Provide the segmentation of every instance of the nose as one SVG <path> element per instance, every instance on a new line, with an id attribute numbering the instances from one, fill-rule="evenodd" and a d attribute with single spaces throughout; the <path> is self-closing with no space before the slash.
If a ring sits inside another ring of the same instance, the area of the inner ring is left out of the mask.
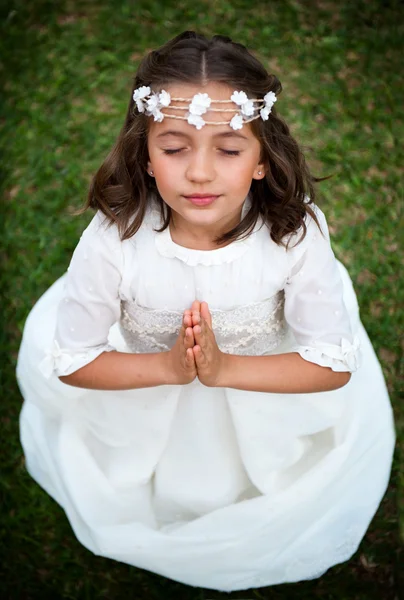
<path id="1" fill-rule="evenodd" d="M 210 182 L 214 180 L 216 174 L 215 169 L 213 155 L 207 150 L 204 149 L 199 151 L 194 151 L 190 156 L 187 168 L 186 175 L 189 180 L 190 181 L 198 183 Z"/>

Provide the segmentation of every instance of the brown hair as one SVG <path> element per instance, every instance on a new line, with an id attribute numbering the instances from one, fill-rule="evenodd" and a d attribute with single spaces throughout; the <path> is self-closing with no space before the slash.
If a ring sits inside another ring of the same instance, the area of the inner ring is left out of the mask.
<path id="1" fill-rule="evenodd" d="M 262 153 L 261 160 L 268 166 L 265 179 L 252 180 L 250 191 L 252 201 L 251 208 L 238 225 L 215 240 L 218 246 L 248 236 L 254 228 L 260 215 L 269 228 L 271 237 L 275 243 L 285 245 L 284 238 L 302 229 L 301 241 L 306 235 L 305 217 L 308 213 L 320 227 L 311 205 L 316 200 L 313 182 L 322 181 L 310 174 L 303 155 L 297 143 L 291 135 L 288 126 L 273 107 L 268 121 L 258 119 L 251 122 L 252 130 L 261 143 Z M 217 35 L 210 39 L 191 31 L 186 31 L 144 57 L 139 66 L 132 89 L 148 85 L 155 91 L 161 90 L 163 86 L 174 82 L 203 84 L 208 81 L 221 82 L 240 90 L 244 90 L 249 97 L 261 98 L 270 90 L 278 96 L 283 88 L 275 75 L 268 74 L 262 64 L 242 45 L 234 42 L 228 37 Z M 116 223 L 122 240 L 132 237 L 140 227 L 146 214 L 150 193 L 158 200 L 163 224 L 159 232 L 163 231 L 170 225 L 171 209 L 161 198 L 153 178 L 149 177 L 146 170 L 148 158 L 147 141 L 148 117 L 134 109 L 132 92 L 124 124 L 111 151 L 93 178 L 85 205 L 73 214 L 81 214 L 90 208 L 103 212 L 110 224 Z"/>

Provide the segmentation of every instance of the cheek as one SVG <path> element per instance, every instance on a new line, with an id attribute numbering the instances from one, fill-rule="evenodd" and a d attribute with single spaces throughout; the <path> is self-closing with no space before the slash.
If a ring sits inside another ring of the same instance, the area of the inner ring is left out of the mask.
<path id="1" fill-rule="evenodd" d="M 160 154 L 160 155 L 154 157 L 150 156 L 151 161 L 155 175 L 156 180 L 160 186 L 168 187 L 172 186 L 174 181 L 178 178 L 178 174 L 179 170 L 177 161 L 172 160 L 172 157 L 166 156 Z"/>
<path id="2" fill-rule="evenodd" d="M 227 179 L 235 185 L 249 185 L 252 179 L 254 173 L 255 165 L 249 162 L 242 161 L 238 161 L 237 167 L 236 165 L 234 169 L 229 169 L 225 170 L 225 175 Z"/>
<path id="3" fill-rule="evenodd" d="M 176 166 L 172 164 L 168 165 L 166 161 L 163 160 L 153 163 L 155 181 L 158 189 L 162 197 L 168 199 L 173 193 L 177 191 L 178 185 L 182 178 Z"/>
<path id="4" fill-rule="evenodd" d="M 175 161 L 172 160 L 172 157 L 161 153 L 162 152 L 155 152 L 151 151 L 149 155 L 151 164 L 153 165 L 154 176 L 158 181 L 165 182 L 166 186 L 168 184 L 173 173 L 177 170 L 175 165 Z"/>
<path id="5" fill-rule="evenodd" d="M 168 193 L 172 189 L 173 185 L 172 186 L 171 178 L 168 177 L 164 174 L 162 174 L 157 171 L 156 173 L 155 171 L 155 179 L 157 187 L 159 190 L 162 196 L 163 196 Z"/>

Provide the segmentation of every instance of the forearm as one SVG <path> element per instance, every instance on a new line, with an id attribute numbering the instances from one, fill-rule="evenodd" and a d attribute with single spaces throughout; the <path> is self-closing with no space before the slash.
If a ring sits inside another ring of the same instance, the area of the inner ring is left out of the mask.
<path id="1" fill-rule="evenodd" d="M 112 351 L 101 353 L 96 359 L 70 375 L 58 377 L 62 382 L 75 387 L 102 390 L 122 390 L 152 387 L 171 383 L 167 359 L 168 352 L 144 354 L 135 354 Z"/>
<path id="2" fill-rule="evenodd" d="M 334 390 L 344 386 L 349 381 L 351 374 L 347 372 L 335 372 L 328 368 L 306 361 L 297 353 L 263 356 L 244 356 L 224 354 L 222 373 L 217 387 L 226 387 L 249 391 L 276 393 L 308 393 Z"/>

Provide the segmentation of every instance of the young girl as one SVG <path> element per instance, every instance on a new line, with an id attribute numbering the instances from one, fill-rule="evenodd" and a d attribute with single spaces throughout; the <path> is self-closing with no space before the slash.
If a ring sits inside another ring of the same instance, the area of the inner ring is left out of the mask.
<path id="1" fill-rule="evenodd" d="M 299 148 L 276 109 L 282 85 L 242 46 L 220 35 L 210 39 L 187 31 L 144 58 L 135 78 L 125 123 L 111 152 L 93 179 L 87 204 L 97 212 L 75 249 L 68 271 L 41 297 L 27 318 L 16 371 L 24 402 L 21 417 L 21 437 L 29 473 L 64 509 L 78 539 L 93 552 L 193 586 L 230 591 L 315 578 L 355 553 L 387 488 L 394 442 L 392 412 L 380 365 L 359 318 L 357 302 L 348 273 L 332 253 L 325 217 L 316 204 L 312 181 Z"/>

